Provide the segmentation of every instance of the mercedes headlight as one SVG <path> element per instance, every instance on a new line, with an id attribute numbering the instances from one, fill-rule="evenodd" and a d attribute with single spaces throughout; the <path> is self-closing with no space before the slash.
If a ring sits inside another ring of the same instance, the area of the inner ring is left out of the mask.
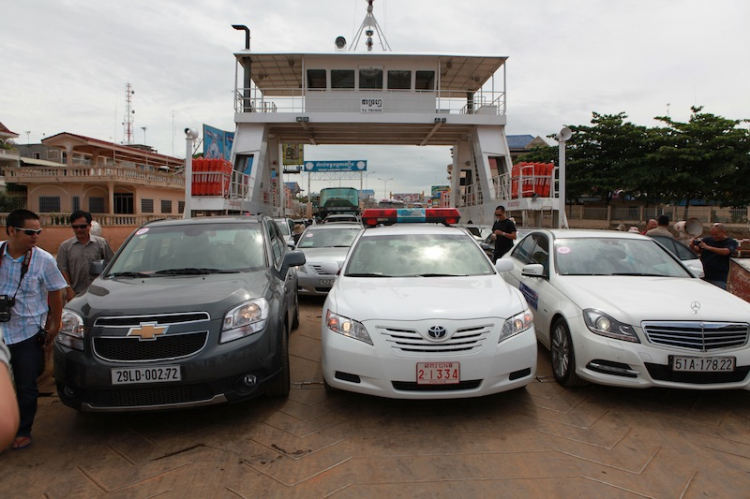
<path id="1" fill-rule="evenodd" d="M 254 334 L 263 330 L 267 323 L 269 315 L 269 305 L 266 299 L 262 299 L 253 300 L 246 302 L 232 309 L 225 315 L 222 326 L 219 343 L 226 343 L 247 336 Z"/>
<path id="2" fill-rule="evenodd" d="M 374 345 L 363 324 L 359 322 L 334 313 L 328 310 L 326 316 L 326 322 L 328 329 L 336 333 L 361 341 L 370 345 Z"/>
<path id="3" fill-rule="evenodd" d="M 68 310 L 64 310 L 62 316 L 60 333 L 56 336 L 56 341 L 60 344 L 72 349 L 84 351 L 84 322 L 81 316 Z"/>
<path id="4" fill-rule="evenodd" d="M 587 326 L 593 333 L 610 338 L 636 343 L 640 343 L 633 327 L 618 321 L 610 316 L 596 309 L 587 309 L 583 311 L 584 320 Z"/>
<path id="5" fill-rule="evenodd" d="M 503 341 L 515 335 L 528 330 L 533 326 L 533 315 L 530 310 L 527 309 L 522 312 L 507 319 L 504 323 L 501 332 L 499 342 Z"/>

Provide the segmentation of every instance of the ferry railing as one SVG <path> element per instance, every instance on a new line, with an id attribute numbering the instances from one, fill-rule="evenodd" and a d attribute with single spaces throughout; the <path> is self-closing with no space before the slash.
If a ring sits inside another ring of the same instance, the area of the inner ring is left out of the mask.
<path id="1" fill-rule="evenodd" d="M 415 98 L 410 100 L 397 99 L 389 106 L 384 106 L 383 113 L 403 112 L 451 114 L 505 115 L 505 92 L 494 92 L 490 94 L 476 94 L 470 103 L 465 96 L 456 94 L 444 95 L 436 91 L 423 91 L 383 90 L 373 91 L 353 89 L 317 90 L 307 90 L 305 95 L 301 89 L 290 89 L 286 88 L 264 89 L 268 93 L 280 94 L 270 97 L 258 88 L 254 87 L 249 89 L 239 88 L 235 91 L 235 112 L 243 113 L 310 112 L 307 97 L 322 92 L 336 95 L 337 99 L 328 99 L 315 111 L 334 112 L 360 112 L 359 102 L 361 98 L 382 96 L 412 94 Z"/>

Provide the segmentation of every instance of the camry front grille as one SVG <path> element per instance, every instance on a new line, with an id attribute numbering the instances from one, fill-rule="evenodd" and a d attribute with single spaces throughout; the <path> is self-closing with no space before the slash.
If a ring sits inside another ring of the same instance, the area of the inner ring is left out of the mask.
<path id="1" fill-rule="evenodd" d="M 740 347 L 747 343 L 749 331 L 749 323 L 688 321 L 648 321 L 641 324 L 650 343 L 705 352 Z"/>
<path id="2" fill-rule="evenodd" d="M 394 351 L 402 353 L 445 353 L 456 352 L 469 353 L 479 351 L 492 330 L 492 325 L 480 325 L 478 326 L 458 329 L 452 334 L 448 333 L 445 340 L 429 340 L 417 330 L 385 327 L 378 327 L 380 334 Z"/>

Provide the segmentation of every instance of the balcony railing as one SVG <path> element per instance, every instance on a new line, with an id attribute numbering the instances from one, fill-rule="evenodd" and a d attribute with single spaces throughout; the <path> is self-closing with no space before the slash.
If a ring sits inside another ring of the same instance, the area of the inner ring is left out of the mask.
<path id="1" fill-rule="evenodd" d="M 4 167 L 6 182 L 20 182 L 34 180 L 40 181 L 53 179 L 57 182 L 64 181 L 76 182 L 87 181 L 119 181 L 149 184 L 156 183 L 173 187 L 184 187 L 184 179 L 182 175 L 173 173 L 146 170 L 132 167 L 98 166 L 89 166 L 85 167 Z"/>

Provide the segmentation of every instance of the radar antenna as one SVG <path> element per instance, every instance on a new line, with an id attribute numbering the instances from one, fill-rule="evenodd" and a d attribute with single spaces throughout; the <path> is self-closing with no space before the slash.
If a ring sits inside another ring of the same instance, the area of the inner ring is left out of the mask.
<path id="1" fill-rule="evenodd" d="M 385 37 L 385 36 L 373 14 L 373 4 L 374 0 L 366 0 L 368 4 L 366 16 L 361 25 L 354 38 L 354 43 L 350 47 L 350 51 L 355 50 L 364 32 L 367 38 L 365 43 L 368 51 L 372 51 L 373 41 L 372 37 L 376 32 L 381 45 L 384 51 L 391 51 L 391 49 Z"/>

